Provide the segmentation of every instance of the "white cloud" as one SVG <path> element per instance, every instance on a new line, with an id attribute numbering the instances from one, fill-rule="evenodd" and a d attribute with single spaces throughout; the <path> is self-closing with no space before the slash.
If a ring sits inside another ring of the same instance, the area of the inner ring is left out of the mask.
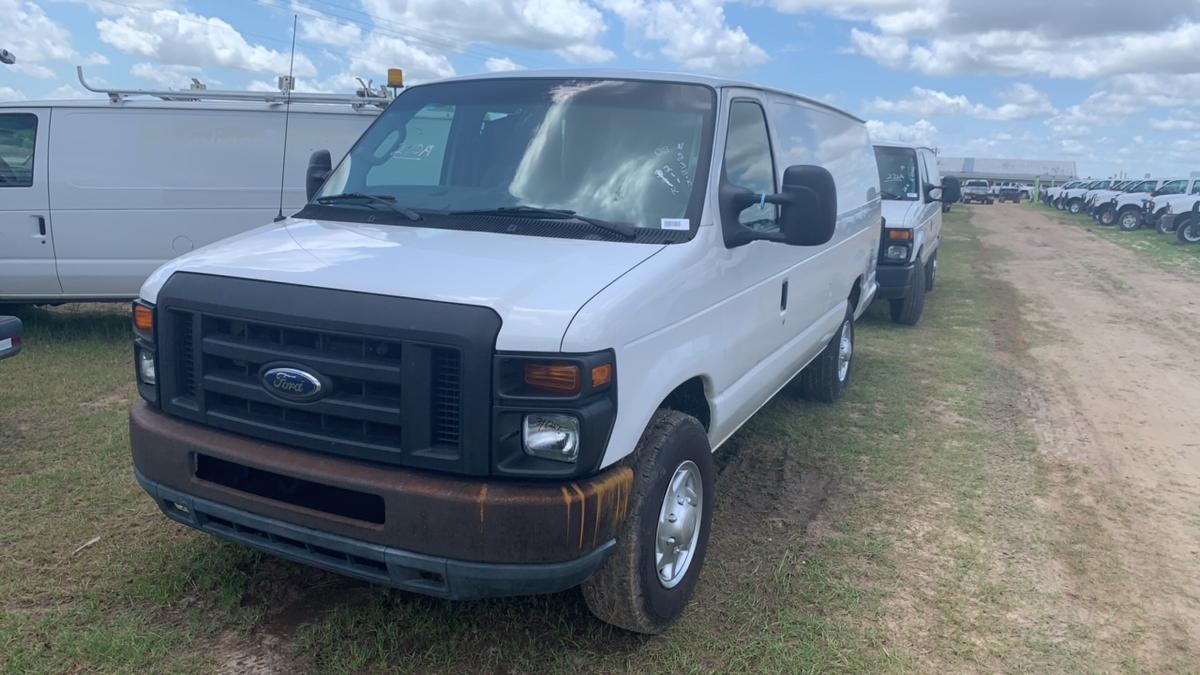
<path id="1" fill-rule="evenodd" d="M 222 67 L 254 72 L 287 74 L 289 66 L 289 53 L 250 43 L 231 25 L 222 19 L 169 9 L 149 11 L 132 10 L 116 18 L 106 18 L 99 21 L 97 27 L 102 41 L 124 52 L 166 64 L 203 67 Z M 296 53 L 295 72 L 297 76 L 314 76 L 317 70 L 304 54 Z"/>
<path id="2" fill-rule="evenodd" d="M 347 47 L 360 43 L 363 37 L 363 31 L 357 24 L 341 21 L 297 2 L 292 2 L 291 9 L 298 14 L 298 31 L 300 40 L 313 43 L 336 47 Z"/>
<path id="3" fill-rule="evenodd" d="M 1161 131 L 1173 132 L 1174 131 L 1193 131 L 1200 130 L 1200 121 L 1189 119 L 1181 119 L 1174 117 L 1169 117 L 1165 119 L 1151 119 L 1149 123 L 1151 128 Z"/>
<path id="4" fill-rule="evenodd" d="M 661 44 L 660 52 L 667 58 L 689 69 L 713 73 L 735 73 L 764 62 L 769 58 L 765 50 L 753 42 L 742 28 L 727 25 L 721 0 L 691 0 L 687 2 L 672 0 L 604 0 L 604 5 L 623 19 L 627 39 L 631 36 Z"/>
<path id="5" fill-rule="evenodd" d="M 913 124 L 907 125 L 900 123 L 875 120 L 868 120 L 866 124 L 872 139 L 906 142 L 935 147 L 938 132 L 937 128 L 931 123 L 923 118 Z"/>
<path id="6" fill-rule="evenodd" d="M 506 57 L 504 58 L 488 58 L 484 64 L 484 69 L 489 72 L 503 72 L 520 70 L 524 68 L 511 59 Z"/>
<path id="7" fill-rule="evenodd" d="M 865 103 L 866 110 L 871 113 L 919 116 L 967 116 L 985 120 L 1008 121 L 1026 119 L 1051 114 L 1056 112 L 1048 97 L 1030 85 L 1023 83 L 1016 83 L 998 92 L 998 97 L 1003 103 L 995 107 L 973 102 L 964 95 L 951 95 L 941 91 L 913 86 L 908 98 L 894 101 L 877 98 Z"/>
<path id="8" fill-rule="evenodd" d="M 19 101 L 27 99 L 21 91 L 11 87 L 4 86 L 0 86 L 0 101 Z"/>
<path id="9" fill-rule="evenodd" d="M 64 61 L 78 58 L 78 54 L 72 46 L 70 32 L 47 16 L 41 7 L 28 0 L 0 0 L 0 26 L 4 27 L 0 35 L 0 45 L 17 56 L 17 63 L 13 66 L 5 66 L 23 74 L 48 80 L 54 77 L 54 71 L 44 64 L 48 61 Z"/>
<path id="10" fill-rule="evenodd" d="M 72 99 L 83 99 L 95 96 L 72 85 L 64 84 L 50 91 L 46 98 L 53 100 Z M 88 82 L 91 84 L 96 84 L 96 82 Z"/>
<path id="11" fill-rule="evenodd" d="M 519 0 L 362 0 L 365 12 L 383 19 L 376 27 L 396 37 L 403 35 L 406 42 L 442 53 L 459 51 L 473 44 L 495 44 L 556 53 L 571 60 L 598 62 L 610 60 L 615 56 L 600 43 L 606 29 L 602 13 L 586 0 L 540 0 L 523 2 Z"/>
<path id="12" fill-rule="evenodd" d="M 190 86 L 192 78 L 197 78 L 211 86 L 219 83 L 215 81 L 208 81 L 204 76 L 201 68 L 194 66 L 152 64 L 143 62 L 138 63 L 131 67 L 130 72 L 133 76 L 148 81 L 157 87 L 177 89 L 185 89 Z"/>
<path id="13" fill-rule="evenodd" d="M 850 39 L 853 50 L 886 66 L 938 76 L 976 75 L 982 73 L 1085 79 L 1141 72 L 1194 72 L 1194 55 L 1200 47 L 1200 4 L 1192 0 L 1142 0 L 1138 2 L 1095 2 L 1086 9 L 1073 2 L 1047 3 L 1040 0 L 1011 0 L 1001 3 L 990 0 L 934 0 L 917 4 L 895 0 L 770 0 L 770 5 L 783 12 L 820 11 L 845 19 L 871 23 L 873 30 L 852 29 Z"/>

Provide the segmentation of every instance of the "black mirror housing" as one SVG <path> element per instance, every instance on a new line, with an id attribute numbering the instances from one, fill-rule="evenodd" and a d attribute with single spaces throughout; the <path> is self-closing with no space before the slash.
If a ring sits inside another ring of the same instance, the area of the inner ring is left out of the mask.
<path id="1" fill-rule="evenodd" d="M 815 246 L 825 244 L 833 238 L 837 224 L 837 192 L 834 179 L 828 169 L 813 165 L 797 165 L 786 168 L 783 178 L 780 223 L 780 229 L 787 244 L 801 246 Z"/>
<path id="2" fill-rule="evenodd" d="M 946 203 L 955 203 L 961 200 L 961 183 L 957 178 L 951 177 L 945 177 L 942 183 L 942 193 L 941 197 L 938 201 Z"/>
<path id="3" fill-rule="evenodd" d="M 837 196 L 835 183 L 831 174 L 822 167 L 810 165 L 796 165 L 786 169 L 781 193 L 765 195 L 725 183 L 720 190 L 721 214 L 726 244 L 731 248 L 762 240 L 801 246 L 814 246 L 823 244 L 831 240 L 837 225 Z M 758 232 L 742 226 L 738 220 L 739 212 L 761 201 L 781 207 L 778 222 L 779 232 Z"/>
<path id="4" fill-rule="evenodd" d="M 333 169 L 329 150 L 319 150 L 312 153 L 310 157 L 306 174 L 306 201 L 311 201 Z"/>

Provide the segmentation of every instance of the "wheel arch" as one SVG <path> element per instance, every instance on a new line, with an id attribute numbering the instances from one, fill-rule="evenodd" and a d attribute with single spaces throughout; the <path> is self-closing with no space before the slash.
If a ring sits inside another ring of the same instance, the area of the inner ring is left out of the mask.
<path id="1" fill-rule="evenodd" d="M 706 432 L 710 430 L 712 417 L 712 407 L 703 376 L 698 375 L 688 379 L 674 388 L 663 400 L 657 408 L 675 410 L 690 415 L 698 420 L 704 428 Z"/>

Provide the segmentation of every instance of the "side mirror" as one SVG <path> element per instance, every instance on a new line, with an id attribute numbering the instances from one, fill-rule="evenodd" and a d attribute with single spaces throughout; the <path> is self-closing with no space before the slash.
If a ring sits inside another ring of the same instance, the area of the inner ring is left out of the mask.
<path id="1" fill-rule="evenodd" d="M 786 168 L 781 192 L 787 199 L 782 203 L 780 229 L 788 244 L 802 246 L 817 246 L 832 240 L 837 224 L 837 192 L 834 179 L 828 169 L 813 165 L 797 165 Z"/>
<path id="2" fill-rule="evenodd" d="M 827 169 L 813 165 L 796 165 L 785 169 L 781 193 L 764 195 L 731 185 L 723 185 L 720 192 L 721 211 L 726 243 L 731 248 L 755 241 L 764 240 L 799 246 L 814 246 L 824 244 L 832 238 L 837 225 L 837 194 L 834 179 Z M 757 232 L 741 225 L 737 216 L 745 209 L 761 201 L 781 206 L 778 222 L 779 232 Z"/>
<path id="3" fill-rule="evenodd" d="M 306 201 L 311 201 L 333 169 L 329 150 L 317 150 L 310 157 L 306 173 Z"/>
<path id="4" fill-rule="evenodd" d="M 939 195 L 935 196 L 932 194 L 933 190 L 939 190 L 935 187 L 930 192 L 930 198 L 936 201 L 941 201 L 945 203 L 955 203 L 961 200 L 961 183 L 957 178 L 951 177 L 946 177 L 943 180 Z"/>

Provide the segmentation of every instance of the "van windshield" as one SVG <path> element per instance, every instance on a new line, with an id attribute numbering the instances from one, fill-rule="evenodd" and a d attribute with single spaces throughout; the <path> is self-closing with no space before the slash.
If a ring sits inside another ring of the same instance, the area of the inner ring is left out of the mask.
<path id="1" fill-rule="evenodd" d="M 568 213 L 646 230 L 664 230 L 684 236 L 698 224 L 711 150 L 716 101 L 714 90 L 700 85 L 601 79 L 515 78 L 449 82 L 419 86 L 402 93 L 367 131 L 326 182 L 314 200 L 333 205 L 332 195 L 353 193 L 379 196 L 422 216 L 422 226 L 452 227 L 470 211 L 486 213 L 488 220 L 550 219 Z M 337 211 L 361 210 L 364 201 L 345 200 Z M 392 211 L 379 209 L 378 218 L 387 218 Z M 400 217 L 395 222 L 406 225 L 413 220 Z"/>
<path id="2" fill-rule="evenodd" d="M 915 201 L 919 199 L 918 165 L 916 151 L 910 148 L 875 146 L 876 161 L 878 166 L 881 196 L 884 200 Z"/>

